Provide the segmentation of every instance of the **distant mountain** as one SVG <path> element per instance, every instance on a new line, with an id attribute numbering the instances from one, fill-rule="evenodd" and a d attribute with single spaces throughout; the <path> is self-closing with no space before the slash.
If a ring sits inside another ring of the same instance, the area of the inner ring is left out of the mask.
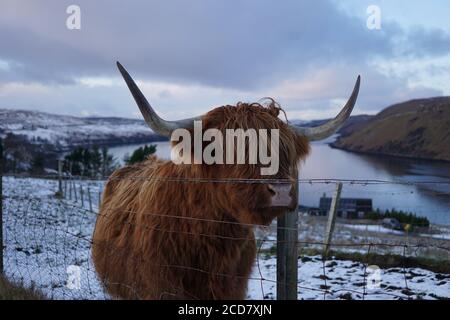
<path id="1" fill-rule="evenodd" d="M 291 125 L 298 126 L 304 126 L 308 124 L 309 124 L 310 121 L 295 119 L 291 120 L 289 120 L 289 122 Z"/>
<path id="2" fill-rule="evenodd" d="M 375 116 L 367 115 L 351 116 L 339 131 L 340 136 L 330 146 L 351 151 L 368 153 L 450 161 L 450 97 L 438 97 L 434 98 L 413 100 L 388 107 Z M 0 109 L 0 138 L 10 133 L 35 145 L 47 144 L 55 153 L 71 149 L 76 146 L 129 144 L 165 140 L 151 131 L 143 120 L 111 117 L 79 117 L 58 115 L 35 111 Z M 292 125 L 317 126 L 330 119 L 309 121 L 291 120 Z"/>
<path id="3" fill-rule="evenodd" d="M 330 144 L 334 147 L 352 151 L 367 153 L 429 159 L 450 161 L 450 97 L 437 97 L 433 98 L 412 100 L 390 106 L 379 113 L 355 125 L 348 125 L 336 142 Z"/>
<path id="4" fill-rule="evenodd" d="M 39 144 L 44 143 L 54 146 L 55 150 L 66 150 L 78 145 L 108 145 L 134 143 L 147 142 L 159 140 L 163 140 L 163 138 L 153 133 L 145 123 L 144 121 L 131 119 L 110 117 L 79 117 L 58 115 L 35 111 L 0 109 L 0 136 L 4 136 L 9 133 L 22 137 L 26 139 L 33 144 Z"/>
<path id="5" fill-rule="evenodd" d="M 344 124 L 338 131 L 339 134 L 344 135 L 345 135 L 357 128 L 370 119 L 375 116 L 369 115 L 356 115 L 354 116 L 350 116 Z M 301 121 L 297 120 L 297 124 L 294 119 L 294 125 L 308 127 L 312 127 L 321 125 L 332 119 L 320 119 L 322 120 Z"/>
<path id="6" fill-rule="evenodd" d="M 44 143 L 56 152 L 70 149 L 76 146 L 129 144 L 162 140 L 167 139 L 155 134 L 150 130 L 143 120 L 112 117 L 80 117 L 59 115 L 36 111 L 5 109 L 0 109 L 0 137 L 4 137 L 6 134 L 10 133 L 24 140 L 36 145 Z M 355 126 L 370 119 L 373 116 L 363 115 L 350 117 L 339 132 L 344 135 Z M 308 121 L 295 119 L 290 121 L 291 124 L 305 126 L 316 126 L 326 122 L 330 119 Z"/>

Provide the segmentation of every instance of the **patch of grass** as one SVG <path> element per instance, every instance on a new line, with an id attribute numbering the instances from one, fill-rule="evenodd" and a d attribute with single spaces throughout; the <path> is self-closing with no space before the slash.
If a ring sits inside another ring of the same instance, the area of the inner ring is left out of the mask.
<path id="1" fill-rule="evenodd" d="M 382 212 L 378 209 L 372 212 L 366 213 L 365 218 L 373 220 L 380 220 L 386 218 L 393 218 L 397 219 L 400 223 L 405 224 L 409 224 L 413 226 L 424 227 L 429 227 L 430 223 L 428 219 L 425 217 L 416 216 L 416 215 L 410 212 L 405 212 L 401 210 L 397 210 L 395 209 L 389 210 Z"/>
<path id="2" fill-rule="evenodd" d="M 258 252 L 259 255 L 260 253 L 260 257 L 261 257 L 265 260 L 272 258 L 274 256 L 276 256 L 277 252 L 277 246 L 275 245 L 270 246 L 272 247 L 260 249 Z M 261 246 L 262 240 L 258 239 L 256 241 L 256 247 L 259 249 Z"/>
<path id="3" fill-rule="evenodd" d="M 342 294 L 340 295 L 339 298 L 345 300 L 353 300 L 352 294 L 347 292 L 348 293 Z"/>
<path id="4" fill-rule="evenodd" d="M 35 288 L 33 287 L 26 288 L 20 284 L 12 282 L 8 280 L 4 277 L 0 275 L 0 300 L 41 300 L 46 299 L 44 295 Z"/>
<path id="5" fill-rule="evenodd" d="M 433 293 L 430 293 L 429 296 L 434 298 L 438 300 L 450 300 L 450 299 L 446 297 L 442 297 L 437 295 Z"/>
<path id="6" fill-rule="evenodd" d="M 58 191 L 56 191 L 54 197 L 55 195 L 55 198 L 59 199 L 63 199 L 64 197 L 63 193 Z"/>

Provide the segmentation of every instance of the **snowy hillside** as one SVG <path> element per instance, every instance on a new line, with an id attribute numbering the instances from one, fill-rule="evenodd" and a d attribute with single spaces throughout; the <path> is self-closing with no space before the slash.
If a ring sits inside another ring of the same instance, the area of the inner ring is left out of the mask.
<path id="1" fill-rule="evenodd" d="M 54 146 L 58 150 L 64 150 L 77 145 L 111 145 L 115 144 L 144 142 L 160 140 L 158 136 L 154 134 L 142 120 L 108 117 L 78 117 L 58 115 L 34 111 L 0 109 L 0 135 L 3 136 L 8 133 L 25 136 L 32 143 L 38 144 L 44 142 Z"/>
<path id="2" fill-rule="evenodd" d="M 97 278 L 93 266 L 90 253 L 92 235 L 96 217 L 96 213 L 89 210 L 87 199 L 87 189 L 92 197 L 93 211 L 97 210 L 98 196 L 103 187 L 104 181 L 76 181 L 78 191 L 82 185 L 84 192 L 84 203 L 67 193 L 66 199 L 56 198 L 57 180 L 49 180 L 5 177 L 4 182 L 4 197 L 5 274 L 9 278 L 29 285 L 33 284 L 50 298 L 59 299 L 103 299 L 108 298 Z M 331 258 L 325 262 L 318 255 L 301 255 L 299 262 L 298 299 L 429 299 L 450 298 L 450 275 L 431 271 L 421 268 L 388 267 L 380 269 L 380 280 L 377 286 L 370 286 L 367 264 L 356 261 Z M 276 257 L 271 250 L 265 250 L 259 254 L 249 281 L 247 299 L 276 299 Z M 303 216 L 298 239 L 302 241 L 308 240 L 319 241 L 323 233 L 322 228 L 317 229 L 317 223 L 308 223 Z M 340 241 L 344 239 L 362 241 L 347 229 L 338 229 L 335 239 Z M 262 239 L 265 244 L 274 244 L 270 241 L 276 238 L 272 230 L 264 230 L 257 234 L 258 239 Z M 376 241 L 376 235 L 364 234 L 365 240 Z M 67 282 L 74 276 L 80 275 L 79 282 Z"/>
<path id="3" fill-rule="evenodd" d="M 104 145 L 127 144 L 164 140 L 164 138 L 154 134 L 148 127 L 143 120 L 111 117 L 80 117 L 60 115 L 53 114 L 35 111 L 7 109 L 0 109 L 0 138 L 8 133 L 25 136 L 32 143 L 38 144 L 44 142 L 55 147 L 57 151 L 65 150 L 71 147 L 79 145 Z M 290 120 L 290 124 L 307 126 L 317 123 L 314 121 L 295 120 Z M 324 121 L 320 119 L 320 124 Z"/>

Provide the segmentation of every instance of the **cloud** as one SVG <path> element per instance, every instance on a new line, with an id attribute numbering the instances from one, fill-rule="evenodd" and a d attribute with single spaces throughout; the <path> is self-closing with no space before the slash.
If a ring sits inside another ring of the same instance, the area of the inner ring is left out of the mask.
<path id="1" fill-rule="evenodd" d="M 439 56 L 448 54 L 450 51 L 450 34 L 441 29 L 432 29 L 430 30 L 426 29 L 422 26 L 414 26 L 394 38 L 397 42 L 398 50 L 400 55 L 405 56 L 421 57 L 430 56 Z"/>
<path id="2" fill-rule="evenodd" d="M 338 7 L 334 1 L 303 1 L 245 0 L 237 2 L 200 0 L 192 1 L 177 0 L 167 1 L 128 1 L 126 7 L 117 0 L 76 0 L 81 9 L 81 30 L 67 30 L 66 25 L 66 8 L 74 1 L 60 0 L 49 0 L 44 3 L 3 0 L 0 9 L 0 95 L 3 89 L 3 103 L 28 108 L 48 109 L 61 112 L 130 115 L 134 107 L 113 63 L 119 59 L 142 84 L 152 100 L 162 106 L 167 115 L 176 117 L 207 110 L 212 106 L 244 100 L 252 101 L 269 95 L 279 100 L 298 117 L 330 114 L 338 107 L 336 102 L 347 98 L 357 74 L 362 74 L 363 82 L 359 103 L 362 112 L 377 110 L 398 99 L 406 99 L 413 96 L 442 94 L 442 90 L 429 87 L 425 84 L 411 85 L 406 76 L 390 76 L 372 62 L 378 59 L 388 61 L 406 57 L 413 59 L 442 56 L 449 53 L 449 34 L 443 30 L 420 27 L 405 29 L 392 21 L 384 21 L 381 31 L 369 31 L 364 20 L 347 14 Z M 55 94 L 49 102 L 47 93 L 36 92 L 35 86 L 42 86 Z M 10 88 L 21 85 L 23 96 Z"/>
<path id="3" fill-rule="evenodd" d="M 388 32 L 370 32 L 359 19 L 347 17 L 328 1 L 313 2 L 289 0 L 281 2 L 266 0 L 251 1 L 245 0 L 238 4 L 221 1 L 200 1 L 190 2 L 175 0 L 169 2 L 153 1 L 128 1 L 126 10 L 116 1 L 77 1 L 82 13 L 81 30 L 68 30 L 65 25 L 67 1 L 47 1 L 45 5 L 31 4 L 9 0 L 0 14 L 0 38 L 5 45 L 0 55 L 2 59 L 14 63 L 10 73 L 17 73 L 25 80 L 69 83 L 74 77 L 91 76 L 110 76 L 116 73 L 113 63 L 117 58 L 132 70 L 138 70 L 138 75 L 150 79 L 196 82 L 213 86 L 248 88 L 274 83 L 284 77 L 299 73 L 312 66 L 327 64 L 331 61 L 349 62 L 364 60 L 375 54 L 390 55 L 393 49 Z"/>

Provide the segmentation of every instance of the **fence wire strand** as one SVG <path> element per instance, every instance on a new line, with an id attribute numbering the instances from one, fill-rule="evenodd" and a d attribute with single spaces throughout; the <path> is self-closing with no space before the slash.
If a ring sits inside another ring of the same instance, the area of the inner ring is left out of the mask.
<path id="1" fill-rule="evenodd" d="M 51 195 L 20 195 L 8 194 L 3 197 L 6 211 L 4 215 L 6 252 L 5 274 L 15 280 L 23 282 L 28 285 L 36 285 L 43 279 L 49 278 L 49 283 L 41 285 L 50 298 L 63 299 L 96 298 L 105 299 L 110 298 L 103 289 L 98 290 L 98 279 L 90 257 L 92 246 L 99 245 L 92 240 L 92 234 L 96 218 L 100 217 L 108 219 L 111 208 L 104 208 L 98 212 L 101 189 L 104 177 L 89 178 L 89 177 L 64 176 L 63 195 L 57 199 Z M 356 290 L 352 287 L 333 288 L 333 279 L 329 277 L 330 269 L 334 270 L 337 259 L 320 258 L 322 284 L 317 287 L 305 285 L 303 280 L 299 280 L 296 284 L 300 296 L 306 291 L 321 293 L 324 300 L 352 293 L 363 300 L 373 295 L 390 296 L 397 299 L 409 299 L 412 295 L 408 280 L 408 272 L 407 260 L 411 253 L 415 254 L 422 249 L 442 250 L 447 256 L 450 252 L 449 242 L 445 240 L 425 241 L 411 244 L 407 241 L 392 242 L 358 241 L 354 242 L 332 241 L 329 246 L 339 249 L 365 249 L 365 259 L 355 265 L 362 268 L 362 290 Z M 298 239 L 294 241 L 281 241 L 265 236 L 258 240 L 256 260 L 254 264 L 256 272 L 249 277 L 231 273 L 212 272 L 199 266 L 189 266 L 155 263 L 155 267 L 184 270 L 212 276 L 254 281 L 258 282 L 262 299 L 271 298 L 264 284 L 276 285 L 281 282 L 264 274 L 261 257 L 270 253 L 270 245 L 275 246 L 282 242 L 294 242 L 302 247 L 320 248 L 327 244 L 317 239 Z M 386 290 L 371 292 L 367 289 L 368 269 L 373 248 L 388 248 L 401 250 L 400 255 L 402 260 L 403 288 L 398 294 Z M 262 229 L 265 232 L 281 230 L 293 231 L 297 229 L 220 220 L 191 216 L 183 216 L 176 213 L 140 212 L 140 214 L 177 221 L 187 221 Z M 114 177 L 113 179 L 129 179 L 145 181 L 153 180 L 167 182 L 211 183 L 292 183 L 292 180 L 280 179 L 191 179 L 151 177 Z M 134 223 L 129 220 L 123 223 L 132 228 L 143 228 L 147 231 L 166 233 L 175 233 L 195 237 L 205 237 L 221 239 L 229 241 L 249 241 L 253 238 L 230 236 L 212 233 L 185 231 L 174 228 L 181 223 L 166 223 L 172 229 Z M 332 184 L 340 182 L 350 185 L 399 184 L 412 186 L 433 184 L 440 185 L 450 185 L 449 181 L 417 181 L 413 182 L 374 180 L 322 179 L 298 179 L 296 183 L 319 184 Z M 86 290 L 86 294 L 81 294 L 75 290 L 67 290 L 66 283 L 60 281 L 68 276 L 65 267 L 72 265 L 83 267 L 82 285 Z M 122 286 L 134 294 L 136 299 L 142 298 L 136 289 L 140 284 L 131 284 L 117 283 L 105 278 L 101 287 L 110 286 Z M 167 298 L 175 296 L 180 293 L 193 299 L 199 298 L 182 288 L 171 285 L 171 292 L 162 292 L 160 298 Z M 13 178 L 57 179 L 57 176 L 41 175 L 6 175 Z M 152 266 L 153 261 L 146 261 L 142 256 L 139 261 Z M 137 213 L 131 210 L 123 210 L 124 214 Z M 29 253 L 29 248 L 34 248 L 38 254 Z M 87 199 L 83 198 L 83 192 L 88 192 Z M 111 248 L 111 252 L 117 252 L 118 248 Z M 78 215 L 70 214 L 77 209 Z M 47 213 L 39 216 L 36 212 Z M 95 201 L 96 191 L 99 201 Z M 35 262 L 30 256 L 36 257 Z M 56 260 L 62 258 L 62 263 Z"/>

